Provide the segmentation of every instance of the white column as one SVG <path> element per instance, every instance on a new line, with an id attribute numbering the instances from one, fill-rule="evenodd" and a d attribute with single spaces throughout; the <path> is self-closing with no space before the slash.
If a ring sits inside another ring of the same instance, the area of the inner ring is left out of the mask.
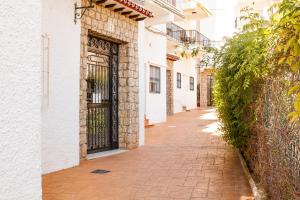
<path id="1" fill-rule="evenodd" d="M 0 7 L 0 101 L 0 200 L 41 200 L 41 148 L 40 144 L 41 122 L 40 112 L 41 106 L 41 36 L 41 18 L 42 0 L 26 0 L 22 1 L 16 0 L 1 0 Z"/>
<path id="2" fill-rule="evenodd" d="M 144 145 L 145 141 L 145 130 L 144 125 L 145 107 L 145 75 L 146 71 L 145 69 L 144 54 L 145 48 L 144 35 L 145 34 L 144 21 L 140 21 L 139 23 L 138 34 L 138 47 L 139 67 L 139 145 L 142 146 Z"/>

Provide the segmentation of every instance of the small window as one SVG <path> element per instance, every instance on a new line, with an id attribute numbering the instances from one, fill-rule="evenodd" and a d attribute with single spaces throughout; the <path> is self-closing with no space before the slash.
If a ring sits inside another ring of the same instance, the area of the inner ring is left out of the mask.
<path id="1" fill-rule="evenodd" d="M 181 88 L 181 73 L 177 73 L 177 88 Z"/>
<path id="2" fill-rule="evenodd" d="M 194 77 L 190 77 L 190 90 L 193 91 L 194 91 Z"/>
<path id="3" fill-rule="evenodd" d="M 160 93 L 160 69 L 159 67 L 151 66 L 150 67 L 150 93 Z"/>

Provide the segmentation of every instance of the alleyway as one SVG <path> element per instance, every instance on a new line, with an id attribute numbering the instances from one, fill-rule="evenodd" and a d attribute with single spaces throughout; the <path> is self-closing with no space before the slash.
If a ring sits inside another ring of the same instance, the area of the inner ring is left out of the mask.
<path id="1" fill-rule="evenodd" d="M 195 110 L 170 117 L 168 122 L 146 129 L 146 144 L 144 147 L 109 157 L 92 160 L 83 162 L 79 167 L 47 175 L 43 177 L 43 200 L 150 200 L 185 199 L 202 200 L 206 199 L 213 200 L 241 200 L 252 199 L 250 187 L 243 173 L 237 154 L 232 148 L 228 147 L 217 132 L 217 120 L 213 109 L 207 109 L 205 110 Z M 93 174 L 89 172 L 98 169 L 104 169 L 112 172 L 105 174 Z"/>

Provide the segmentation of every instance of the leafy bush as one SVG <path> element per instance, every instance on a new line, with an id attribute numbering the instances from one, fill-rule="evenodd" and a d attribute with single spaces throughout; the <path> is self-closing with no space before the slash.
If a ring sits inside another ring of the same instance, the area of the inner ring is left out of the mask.
<path id="1" fill-rule="evenodd" d="M 241 147 L 246 144 L 247 140 L 251 134 L 251 130 L 257 119 L 255 110 L 257 101 L 261 96 L 264 80 L 284 71 L 284 70 L 291 74 L 289 81 L 293 83 L 289 93 L 294 97 L 294 110 L 289 116 L 292 121 L 298 121 L 300 114 L 300 83 L 299 79 L 300 63 L 300 3 L 296 0 L 283 0 L 283 2 L 272 7 L 272 13 L 269 20 L 264 20 L 260 15 L 249 8 L 244 9 L 242 18 L 245 22 L 242 31 L 227 39 L 224 45 L 216 56 L 215 61 L 217 72 L 215 76 L 214 101 L 217 108 L 222 125 L 224 136 L 227 141 L 236 147 Z"/>
<path id="2" fill-rule="evenodd" d="M 249 22 L 244 27 L 243 31 L 228 39 L 218 55 L 216 62 L 218 68 L 215 79 L 214 98 L 215 103 L 222 122 L 222 128 L 224 133 L 225 139 L 235 146 L 240 147 L 244 145 L 250 133 L 250 128 L 255 118 L 255 115 L 251 108 L 257 97 L 256 94 L 259 94 L 264 76 L 268 74 L 268 69 L 266 64 L 267 44 L 268 38 L 267 34 L 266 21 L 261 18 L 257 13 L 251 13 L 249 9 L 245 9 L 243 18 Z"/>

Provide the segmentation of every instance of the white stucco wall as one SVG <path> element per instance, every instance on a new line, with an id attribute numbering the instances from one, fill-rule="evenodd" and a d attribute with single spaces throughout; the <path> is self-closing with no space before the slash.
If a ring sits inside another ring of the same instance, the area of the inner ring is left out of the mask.
<path id="1" fill-rule="evenodd" d="M 182 112 L 183 110 L 183 106 L 186 106 L 187 109 L 193 109 L 197 108 L 197 81 L 196 64 L 196 60 L 191 58 L 187 59 L 188 58 L 182 58 L 182 59 L 175 62 L 174 63 L 174 68 L 173 79 L 174 87 L 173 85 L 174 91 L 174 113 Z M 177 88 L 177 72 L 181 73 L 181 88 Z M 189 79 L 190 77 L 194 77 L 194 91 L 190 90 L 190 83 Z"/>
<path id="2" fill-rule="evenodd" d="M 150 123 L 157 123 L 166 121 L 166 68 L 167 64 L 166 59 L 166 48 L 167 42 L 165 36 L 150 32 L 151 31 L 145 30 L 145 50 L 146 84 L 146 117 Z M 150 65 L 157 66 L 155 67 L 160 67 L 161 81 L 160 93 L 158 94 L 153 93 L 149 93 Z M 165 25 L 154 27 L 158 30 L 165 30 Z"/>
<path id="3" fill-rule="evenodd" d="M 145 52 L 145 28 L 144 21 L 140 21 L 138 25 L 139 25 L 138 30 L 138 47 L 139 67 L 139 145 L 142 146 L 145 144 L 145 129 L 144 125 L 145 107 L 145 66 L 144 62 Z"/>
<path id="4" fill-rule="evenodd" d="M 47 34 L 49 38 L 49 105 L 44 106 L 42 114 L 42 165 L 43 173 L 47 173 L 71 167 L 79 164 L 79 102 L 80 48 L 80 22 L 74 23 L 74 0 L 54 0 L 50 1 L 43 1 L 43 34 Z"/>
<path id="5" fill-rule="evenodd" d="M 41 41 L 41 0 L 28 0 L 20 2 L 19 0 L 1 0 L 0 7 L 0 73 L 1 76 L 0 81 L 0 112 L 0 195 L 0 200 L 41 200 L 41 176 L 40 133 L 41 129 L 40 112 L 40 107 L 41 103 L 40 92 L 41 76 L 40 71 L 41 61 L 40 57 Z"/>

